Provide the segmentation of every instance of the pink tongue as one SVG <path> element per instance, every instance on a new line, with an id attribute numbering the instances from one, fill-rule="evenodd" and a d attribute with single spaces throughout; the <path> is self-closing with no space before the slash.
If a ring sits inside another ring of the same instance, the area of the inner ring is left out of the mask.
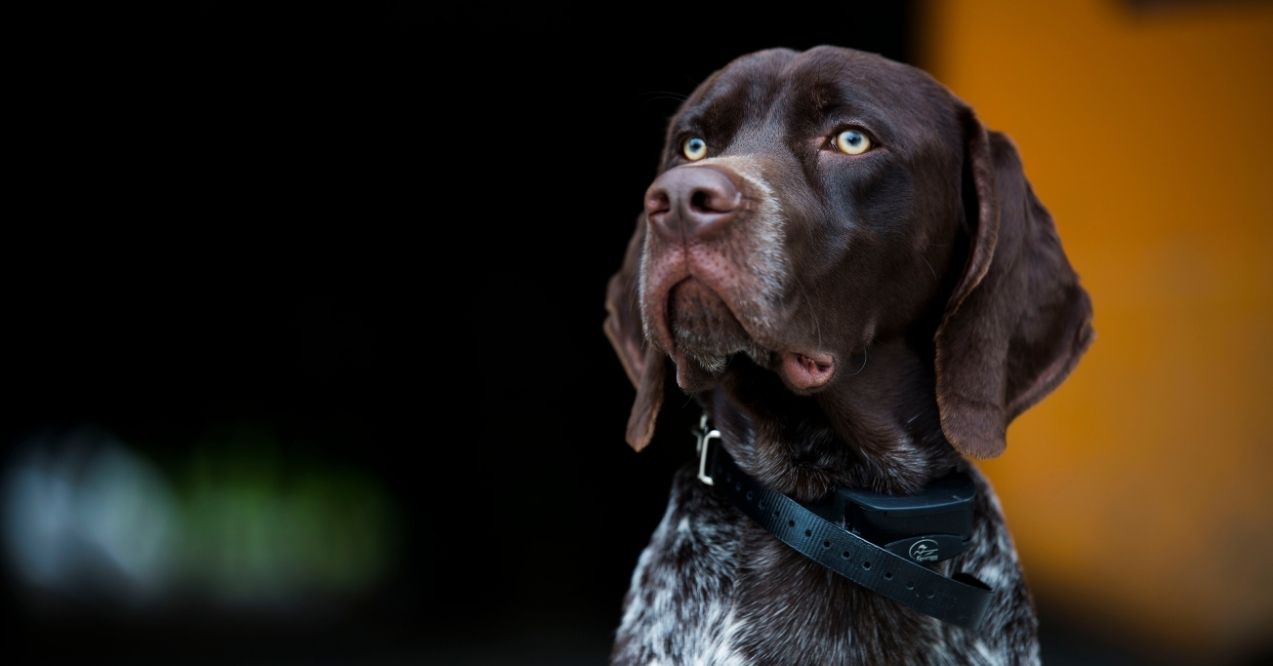
<path id="1" fill-rule="evenodd" d="M 805 390 L 818 388 L 826 384 L 831 378 L 834 372 L 834 358 L 828 353 L 816 353 L 808 355 L 792 352 L 782 352 L 782 372 L 790 385 L 799 390 Z"/>

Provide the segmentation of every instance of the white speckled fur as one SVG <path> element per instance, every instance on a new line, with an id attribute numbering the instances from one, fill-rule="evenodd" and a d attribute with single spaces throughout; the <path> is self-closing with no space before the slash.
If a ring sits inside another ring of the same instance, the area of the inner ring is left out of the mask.
<path id="1" fill-rule="evenodd" d="M 666 513 L 634 570 L 612 656 L 612 664 L 688 664 L 710 666 L 742 666 L 760 664 L 961 664 L 996 665 L 1039 664 L 1036 618 L 1010 539 L 990 487 L 976 470 L 972 472 L 980 490 L 972 549 L 939 567 L 946 575 L 956 570 L 972 573 L 995 590 L 982 631 L 974 633 L 923 616 L 864 590 L 804 560 L 719 498 L 686 467 L 676 476 Z M 757 598 L 759 577 L 788 577 L 793 587 L 812 581 L 812 591 L 795 599 Z M 860 610 L 861 619 L 842 615 Z M 905 636 L 887 636 L 895 630 Z"/>

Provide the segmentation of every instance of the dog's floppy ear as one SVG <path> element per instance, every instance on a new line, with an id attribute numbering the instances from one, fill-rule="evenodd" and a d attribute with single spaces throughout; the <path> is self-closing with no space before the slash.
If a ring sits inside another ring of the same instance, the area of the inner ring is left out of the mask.
<path id="1" fill-rule="evenodd" d="M 1044 397 L 1068 375 L 1093 338 L 1091 302 L 1065 256 L 1050 215 L 1031 191 L 1015 147 L 1005 135 L 987 131 L 968 108 L 962 112 L 965 145 L 963 197 L 969 243 L 966 263 L 950 297 L 935 338 L 937 399 L 943 434 L 962 454 L 983 458 L 993 457 L 1004 451 L 1006 427 L 1017 415 Z"/>
<path id="2" fill-rule="evenodd" d="M 607 315 L 603 328 L 637 393 L 627 425 L 626 440 L 637 451 L 642 450 L 653 438 L 655 424 L 663 399 L 665 375 L 665 355 L 648 342 L 643 330 L 639 302 L 639 284 L 641 260 L 645 238 L 646 220 L 642 214 L 637 221 L 637 227 L 629 243 L 621 268 L 609 281 L 606 298 Z"/>

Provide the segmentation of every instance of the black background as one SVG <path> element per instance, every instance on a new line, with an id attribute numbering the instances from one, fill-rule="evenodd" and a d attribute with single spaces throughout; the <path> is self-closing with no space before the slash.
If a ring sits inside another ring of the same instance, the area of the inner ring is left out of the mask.
<path id="1" fill-rule="evenodd" d="M 697 82 L 739 54 L 771 46 L 847 45 L 914 62 L 914 13 L 908 3 L 829 4 L 818 14 L 776 11 L 764 16 L 676 10 L 427 9 L 402 4 L 351 8 L 206 4 L 173 15 L 53 13 L 23 24 L 10 109 L 23 119 L 10 128 L 22 148 L 3 257 L 5 441 L 11 444 L 36 428 L 96 422 L 162 465 L 177 464 L 202 434 L 227 424 L 249 423 L 277 432 L 286 456 L 367 470 L 382 481 L 403 515 L 402 555 L 387 581 L 344 606 L 283 615 L 231 613 L 197 606 L 139 612 L 39 598 L 9 585 L 6 608 L 19 659 L 104 656 L 155 662 L 376 663 L 435 659 L 443 663 L 602 663 L 633 565 L 663 510 L 671 472 L 693 449 L 682 429 L 693 415 L 677 404 L 647 453 L 631 453 L 622 438 L 632 391 L 601 330 L 606 279 L 616 270 L 656 163 L 666 121 Z"/>

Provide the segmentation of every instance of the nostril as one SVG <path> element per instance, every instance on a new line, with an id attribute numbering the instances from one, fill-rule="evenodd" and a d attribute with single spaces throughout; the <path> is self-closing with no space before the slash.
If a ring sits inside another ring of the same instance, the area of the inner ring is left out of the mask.
<path id="1" fill-rule="evenodd" d="M 690 200 L 691 211 L 702 213 L 728 213 L 738 208 L 738 193 L 731 193 L 709 188 L 699 188 L 692 192 Z"/>
<path id="2" fill-rule="evenodd" d="M 710 186 L 701 186 L 692 190 L 689 200 L 690 210 L 695 213 L 704 214 L 717 214 L 728 213 L 738 208 L 740 197 L 738 192 Z"/>
<path id="3" fill-rule="evenodd" d="M 671 208 L 671 204 L 670 199 L 666 191 L 661 189 L 648 193 L 645 202 L 645 207 L 647 215 L 655 215 L 668 212 Z"/>
<path id="4" fill-rule="evenodd" d="M 712 197 L 711 193 L 703 189 L 698 189 L 692 192 L 690 200 L 690 206 L 693 211 L 698 212 L 714 212 L 712 205 Z"/>

